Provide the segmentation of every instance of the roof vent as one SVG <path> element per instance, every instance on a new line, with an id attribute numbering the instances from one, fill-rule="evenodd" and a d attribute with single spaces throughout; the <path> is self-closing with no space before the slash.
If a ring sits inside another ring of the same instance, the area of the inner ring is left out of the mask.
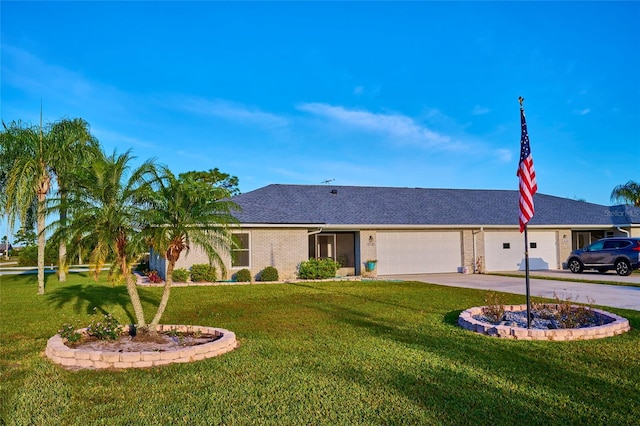
<path id="1" fill-rule="evenodd" d="M 338 193 L 337 189 L 333 189 L 331 190 L 331 194 L 337 195 L 336 194 Z"/>

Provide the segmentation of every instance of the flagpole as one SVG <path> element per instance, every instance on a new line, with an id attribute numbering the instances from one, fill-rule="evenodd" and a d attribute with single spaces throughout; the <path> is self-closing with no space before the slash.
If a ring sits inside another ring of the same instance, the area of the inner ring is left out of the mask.
<path id="1" fill-rule="evenodd" d="M 528 228 L 525 224 L 524 228 L 525 262 L 525 275 L 526 297 L 527 321 L 527 328 L 530 329 L 531 315 L 530 287 L 529 264 L 528 239 Z"/>
<path id="2" fill-rule="evenodd" d="M 537 190 L 537 186 L 535 172 L 532 159 L 523 105 L 524 98 L 519 97 L 521 124 L 521 146 L 520 161 L 517 174 L 519 178 L 520 208 L 520 233 L 524 232 L 525 277 L 526 297 L 527 329 L 531 328 L 531 321 L 530 276 L 528 230 L 527 224 L 534 214 L 534 209 L 533 196 Z"/>

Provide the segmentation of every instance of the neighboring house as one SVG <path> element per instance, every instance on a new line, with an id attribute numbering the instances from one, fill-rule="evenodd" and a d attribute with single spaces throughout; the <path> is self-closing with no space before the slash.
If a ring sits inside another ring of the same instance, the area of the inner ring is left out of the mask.
<path id="1" fill-rule="evenodd" d="M 0 243 L 0 255 L 6 255 L 8 249 L 10 251 L 14 249 L 10 243 Z"/>
<path id="2" fill-rule="evenodd" d="M 234 232 L 240 247 L 225 257 L 230 279 L 239 269 L 248 268 L 255 277 L 268 265 L 277 268 L 282 279 L 295 278 L 299 263 L 310 258 L 333 258 L 343 265 L 337 275 L 360 275 L 364 269 L 364 261 L 377 259 L 376 275 L 412 274 L 454 272 L 512 271 L 524 269 L 524 239 L 518 228 L 518 191 L 337 186 L 319 185 L 281 185 L 275 184 L 236 196 L 233 200 L 243 209 L 235 215 L 241 224 Z M 535 214 L 528 228 L 530 266 L 532 270 L 561 269 L 570 251 L 606 236 L 640 236 L 640 208 L 628 206 L 605 206 L 541 194 L 535 194 Z M 187 268 L 196 263 L 207 263 L 207 258 L 195 247 L 188 254 L 181 257 L 175 268 Z M 158 270 L 164 271 L 162 260 L 152 256 Z"/>

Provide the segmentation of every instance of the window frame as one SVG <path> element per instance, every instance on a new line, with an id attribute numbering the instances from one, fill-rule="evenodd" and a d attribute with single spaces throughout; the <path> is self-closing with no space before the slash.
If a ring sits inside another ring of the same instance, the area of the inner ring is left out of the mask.
<path id="1" fill-rule="evenodd" d="M 231 269 L 251 269 L 251 244 L 252 240 L 251 236 L 251 232 L 247 231 L 232 231 L 232 239 L 234 235 L 247 234 L 247 248 L 234 248 L 233 245 L 230 249 L 230 259 Z M 247 259 L 248 257 L 247 265 L 234 265 L 234 254 L 238 252 L 247 252 Z"/>

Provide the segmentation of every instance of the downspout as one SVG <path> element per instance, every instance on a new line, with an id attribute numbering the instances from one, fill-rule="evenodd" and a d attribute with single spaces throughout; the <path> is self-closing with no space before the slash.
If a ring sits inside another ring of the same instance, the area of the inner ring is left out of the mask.
<path id="1" fill-rule="evenodd" d="M 617 230 L 621 232 L 626 234 L 628 238 L 629 236 L 630 238 L 630 232 L 626 230 L 625 230 L 618 226 L 619 227 L 616 227 Z"/>
<path id="2" fill-rule="evenodd" d="M 315 235 L 316 235 L 322 232 L 323 230 L 323 228 L 321 226 L 318 230 L 312 231 L 308 231 L 308 236 Z M 314 247 L 313 252 L 316 253 L 316 257 L 317 255 L 317 239 L 314 239 Z"/>

